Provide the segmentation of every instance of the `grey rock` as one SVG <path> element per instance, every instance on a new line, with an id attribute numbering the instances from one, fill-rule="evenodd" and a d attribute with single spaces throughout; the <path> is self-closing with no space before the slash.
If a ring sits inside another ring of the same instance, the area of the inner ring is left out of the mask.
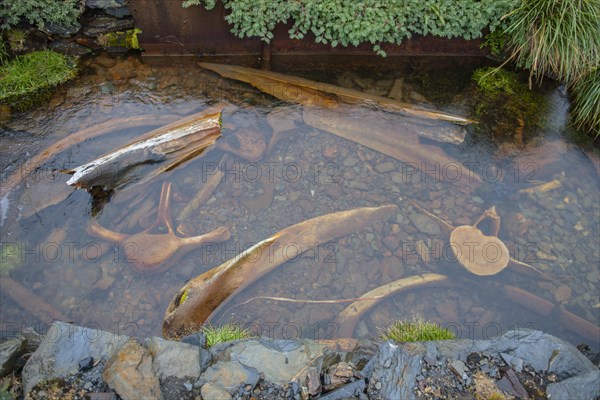
<path id="1" fill-rule="evenodd" d="M 64 377 L 77 372 L 79 368 L 79 361 L 87 357 L 93 357 L 94 359 L 109 358 L 127 341 L 128 337 L 98 330 L 79 327 L 56 321 L 50 328 L 38 348 L 28 360 L 23 370 L 23 378 L 24 390 L 26 394 L 41 380 L 47 380 Z"/>
<path id="2" fill-rule="evenodd" d="M 514 357 L 508 354 L 504 353 L 500 353 L 500 355 L 507 364 L 508 365 L 512 367 L 516 372 L 521 372 L 523 367 L 523 360 L 517 357 Z"/>
<path id="3" fill-rule="evenodd" d="M 456 375 L 459 380 L 461 380 L 461 381 L 465 379 L 464 374 L 465 376 L 466 367 L 464 363 L 462 361 L 458 360 L 454 360 L 450 365 L 451 368 Z"/>
<path id="4" fill-rule="evenodd" d="M 202 332 L 198 332 L 191 334 L 182 338 L 181 341 L 182 343 L 186 343 L 200 347 L 205 348 L 206 348 L 207 339 L 206 336 L 207 335 Z"/>
<path id="5" fill-rule="evenodd" d="M 395 166 L 393 162 L 389 161 L 388 161 L 377 164 L 375 167 L 376 170 L 381 173 L 391 172 L 391 171 L 395 170 Z"/>
<path id="6" fill-rule="evenodd" d="M 81 29 L 81 26 L 78 22 L 70 26 L 65 26 L 53 23 L 48 22 L 43 25 L 42 31 L 47 34 L 64 38 L 70 37 L 74 35 Z"/>
<path id="7" fill-rule="evenodd" d="M 112 16 L 119 19 L 129 17 L 132 15 L 128 7 L 120 7 L 118 8 L 110 8 L 104 9 L 104 13 Z"/>
<path id="8" fill-rule="evenodd" d="M 600 397 L 600 370 L 595 370 L 584 374 L 566 379 L 560 382 L 549 384 L 546 389 L 546 392 L 550 399 L 574 399 L 579 398 L 592 399 L 596 399 Z"/>
<path id="9" fill-rule="evenodd" d="M 230 394 L 221 387 L 220 385 L 211 383 L 206 383 L 208 384 L 203 385 L 201 389 L 201 395 L 203 400 L 227 400 L 232 398 Z"/>
<path id="10" fill-rule="evenodd" d="M 100 16 L 95 18 L 89 22 L 83 30 L 83 34 L 90 37 L 95 37 L 104 34 L 119 31 L 123 31 L 134 28 L 134 21 L 127 19 L 119 19 L 112 17 L 104 16 Z"/>
<path id="11" fill-rule="evenodd" d="M 443 359 L 465 359 L 473 352 L 495 355 L 502 353 L 518 358 L 538 371 L 548 370 L 556 374 L 560 381 L 556 390 L 566 394 L 571 390 L 576 394 L 582 379 L 591 387 L 595 378 L 592 373 L 598 374 L 598 369 L 572 345 L 557 338 L 542 332 L 522 329 L 522 330 L 510 331 L 501 336 L 485 340 L 452 340 L 433 342 L 407 343 L 400 346 L 390 341 L 381 344 L 377 355 L 373 357 L 365 369 L 370 371 L 368 393 L 372 398 L 391 398 L 414 399 L 412 388 L 421 369 L 421 360 L 425 357 Z M 388 359 L 392 362 L 389 368 L 383 368 Z M 580 380 L 571 380 L 570 377 L 578 377 Z M 570 398 L 558 396 L 553 398 Z"/>
<path id="12" fill-rule="evenodd" d="M 0 378 L 1 378 L 9 374 L 14 370 L 15 364 L 19 356 L 25 352 L 26 346 L 27 341 L 23 338 L 13 338 L 0 344 Z"/>
<path id="13" fill-rule="evenodd" d="M 90 8 L 103 9 L 119 8 L 127 6 L 127 0 L 86 0 L 85 3 L 86 7 Z"/>
<path id="14" fill-rule="evenodd" d="M 358 397 L 360 398 L 360 395 L 364 393 L 366 386 L 365 380 L 357 380 L 339 388 L 318 398 L 321 400 L 339 400 Z"/>
<path id="15" fill-rule="evenodd" d="M 162 399 L 159 379 L 154 374 L 152 368 L 152 358 L 147 349 L 141 346 L 136 340 L 130 339 L 110 358 L 106 364 L 103 374 L 103 379 L 123 400 L 151 399 Z"/>
<path id="16" fill-rule="evenodd" d="M 221 361 L 211 366 L 201 375 L 199 380 L 193 385 L 197 387 L 201 385 L 202 391 L 207 384 L 217 386 L 229 393 L 233 393 L 242 385 L 251 385 L 253 388 L 257 383 L 260 377 L 259 373 L 254 368 L 246 367 L 237 361 Z"/>
<path id="17" fill-rule="evenodd" d="M 418 230 L 422 233 L 430 235 L 438 235 L 440 232 L 439 226 L 435 222 L 433 219 L 425 215 L 416 212 L 410 214 L 409 217 L 410 220 Z"/>
<path id="18" fill-rule="evenodd" d="M 188 392 L 191 392 L 193 389 L 193 385 L 191 383 L 187 382 L 186 383 L 185 381 L 184 386 Z"/>
<path id="19" fill-rule="evenodd" d="M 326 346 L 307 340 L 295 341 L 287 340 L 252 339 L 236 343 L 223 349 L 215 358 L 225 360 L 238 361 L 245 366 L 254 368 L 264 374 L 266 380 L 280 385 L 288 383 L 291 379 L 300 379 L 301 383 L 305 380 L 307 371 L 306 367 L 307 363 L 319 369 Z"/>
<path id="20" fill-rule="evenodd" d="M 152 367 L 154 372 L 160 379 L 164 379 L 168 377 L 174 377 L 183 379 L 188 378 L 196 378 L 201 374 L 200 363 L 200 351 L 203 350 L 196 346 L 189 344 L 178 342 L 165 340 L 157 337 L 145 340 L 145 344 L 152 356 Z"/>
<path id="21" fill-rule="evenodd" d="M 92 53 L 93 50 L 87 47 L 71 41 L 65 40 L 57 40 L 59 41 L 54 41 L 49 44 L 49 48 L 54 51 L 64 54 L 74 56 L 80 56 Z"/>

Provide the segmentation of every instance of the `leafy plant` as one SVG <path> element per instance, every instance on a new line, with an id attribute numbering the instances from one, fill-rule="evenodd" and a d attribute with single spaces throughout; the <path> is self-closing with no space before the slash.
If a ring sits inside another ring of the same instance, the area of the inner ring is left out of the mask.
<path id="1" fill-rule="evenodd" d="M 591 68 L 597 66 L 600 62 L 600 2 L 596 0 L 522 0 L 514 10 L 505 16 L 507 22 L 506 33 L 509 38 L 508 46 L 512 49 L 511 57 L 522 67 L 530 69 L 530 83 L 533 77 L 540 79 L 545 75 L 552 75 L 569 84 L 576 81 L 581 77 Z"/>
<path id="2" fill-rule="evenodd" d="M 0 5 L 0 28 L 5 29 L 15 26 L 24 21 L 41 29 L 48 23 L 51 23 L 63 26 L 71 26 L 76 24 L 79 17 L 84 9 L 84 2 L 79 0 L 4 0 Z"/>
<path id="3" fill-rule="evenodd" d="M 514 0 L 389 0 L 384 2 L 379 0 L 334 0 L 328 1 L 310 0 L 223 0 L 224 7 L 230 12 L 225 18 L 232 26 L 232 32 L 240 38 L 257 37 L 268 43 L 273 37 L 273 30 L 278 23 L 293 22 L 289 32 L 289 37 L 301 39 L 309 34 L 314 35 L 316 42 L 337 46 L 358 45 L 362 43 L 370 43 L 375 53 L 386 56 L 380 45 L 387 43 L 400 44 L 405 38 L 409 38 L 414 34 L 471 39 L 481 37 L 483 29 L 493 32 L 499 24 L 502 16 L 510 11 Z M 209 10 L 215 8 L 216 0 L 184 0 L 182 6 L 203 5 Z"/>
<path id="4" fill-rule="evenodd" d="M 20 253 L 21 245 L 16 243 L 11 245 L 5 244 L 0 247 L 0 280 L 2 275 L 7 275 L 14 269 L 22 265 L 23 261 Z"/>
<path id="5" fill-rule="evenodd" d="M 51 51 L 47 50 L 33 52 L 20 56 L 6 63 L 0 67 L 0 102 L 9 103 L 17 103 L 22 100 L 35 95 L 48 89 L 65 82 L 75 77 L 77 72 L 76 59 Z"/>
<path id="6" fill-rule="evenodd" d="M 600 72 L 599 67 L 595 67 L 585 75 L 574 83 L 571 88 L 573 95 L 573 106 L 571 113 L 574 124 L 579 128 L 589 129 L 594 134 L 596 139 L 600 136 Z"/>
<path id="7" fill-rule="evenodd" d="M 25 30 L 14 28 L 16 29 L 10 29 L 7 33 L 8 41 L 11 51 L 18 53 L 23 51 L 26 49 L 25 44 L 26 39 L 28 34 Z"/>
<path id="8" fill-rule="evenodd" d="M 207 340 L 207 347 L 209 348 L 217 344 L 230 341 L 248 338 L 252 336 L 248 330 L 232 324 L 226 324 L 219 327 L 216 327 L 212 325 L 206 325 L 203 327 L 203 331 L 206 336 Z"/>
<path id="9" fill-rule="evenodd" d="M 436 340 L 442 340 L 455 339 L 456 337 L 453 332 L 448 329 L 443 328 L 436 323 L 428 322 L 419 317 L 413 317 L 412 321 L 397 321 L 387 328 L 383 330 L 380 329 L 380 335 L 383 340 L 393 340 L 399 342 L 412 342 Z"/>
<path id="10" fill-rule="evenodd" d="M 140 28 L 136 28 L 124 31 L 113 32 L 101 35 L 96 38 L 96 42 L 103 47 L 123 47 L 128 49 L 139 50 L 141 49 L 138 39 L 137 35 L 142 32 Z"/>

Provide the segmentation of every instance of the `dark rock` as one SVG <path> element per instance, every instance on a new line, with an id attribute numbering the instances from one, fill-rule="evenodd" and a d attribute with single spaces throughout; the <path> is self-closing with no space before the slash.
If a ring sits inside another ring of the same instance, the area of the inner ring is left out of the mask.
<path id="1" fill-rule="evenodd" d="M 25 351 L 27 342 L 24 338 L 13 338 L 0 344 L 0 378 L 1 378 L 13 372 L 15 368 L 17 360 Z"/>
<path id="2" fill-rule="evenodd" d="M 93 8 L 106 10 L 108 9 L 119 8 L 127 6 L 128 0 L 85 0 L 85 4 L 87 8 Z"/>
<path id="3" fill-rule="evenodd" d="M 104 13 L 112 16 L 116 18 L 124 18 L 129 17 L 132 15 L 128 7 L 121 7 L 117 8 L 110 8 L 104 9 Z"/>
<path id="4" fill-rule="evenodd" d="M 87 47 L 77 43 L 71 41 L 65 40 L 61 40 L 57 41 L 53 41 L 49 44 L 49 48 L 54 51 L 64 54 L 74 56 L 80 56 L 92 53 L 94 51 Z"/>
<path id="5" fill-rule="evenodd" d="M 508 369 L 502 379 L 496 382 L 499 389 L 508 394 L 515 397 L 524 399 L 528 397 L 528 393 L 519 380 L 519 379 L 515 373 L 512 369 Z"/>
<path id="6" fill-rule="evenodd" d="M 66 38 L 70 37 L 74 35 L 81 29 L 81 25 L 79 23 L 69 26 L 64 26 L 52 23 L 45 23 L 42 29 L 43 32 L 49 35 L 51 35 Z"/>
<path id="7" fill-rule="evenodd" d="M 358 380 L 353 382 L 339 388 L 320 397 L 319 396 L 319 400 L 340 400 L 344 399 L 357 397 L 361 397 L 360 395 L 364 393 L 366 386 L 366 380 Z"/>
<path id="8" fill-rule="evenodd" d="M 321 386 L 320 375 L 317 369 L 313 367 L 309 367 L 307 371 L 306 382 L 306 386 L 310 395 L 314 397 L 321 393 Z"/>
<path id="9" fill-rule="evenodd" d="M 90 37 L 95 37 L 104 34 L 119 31 L 123 31 L 131 29 L 134 27 L 134 21 L 127 19 L 119 19 L 112 17 L 104 16 L 96 17 L 89 22 L 83 30 L 83 34 Z"/>
<path id="10" fill-rule="evenodd" d="M 442 360 L 446 358 L 457 359 L 466 359 L 473 352 L 494 355 L 504 353 L 522 360 L 525 365 L 530 365 L 535 371 L 547 371 L 553 373 L 561 380 L 555 390 L 565 393 L 578 390 L 582 380 L 589 384 L 583 387 L 592 390 L 598 370 L 587 358 L 571 345 L 557 338 L 542 332 L 522 329 L 517 331 L 510 331 L 501 336 L 487 340 L 451 340 L 435 342 L 407 343 L 401 346 L 389 341 L 380 345 L 378 353 L 365 368 L 370 371 L 369 377 L 368 394 L 374 398 L 391 398 L 414 399 L 413 388 L 416 382 L 416 378 L 421 372 L 421 360 L 425 356 Z M 581 398 L 593 398 L 598 395 L 577 396 Z M 495 367 L 490 369 L 490 376 L 494 376 Z M 575 376 L 581 378 L 577 380 L 567 379 Z M 570 398 L 564 396 L 555 398 Z M 515 383 L 511 381 L 513 388 Z"/>
<path id="11" fill-rule="evenodd" d="M 181 341 L 182 343 L 186 343 L 200 347 L 206 349 L 206 345 L 207 341 L 206 335 L 202 332 L 198 332 L 191 334 L 182 338 Z"/>
<path id="12" fill-rule="evenodd" d="M 94 358 L 92 357 L 87 357 L 81 360 L 80 359 L 78 366 L 79 366 L 79 370 L 80 372 L 84 372 L 89 370 L 93 368 L 94 364 Z"/>

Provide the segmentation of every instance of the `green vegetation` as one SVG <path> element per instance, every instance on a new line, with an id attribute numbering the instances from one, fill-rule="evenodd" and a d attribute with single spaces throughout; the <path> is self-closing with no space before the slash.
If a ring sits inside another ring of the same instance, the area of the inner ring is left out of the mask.
<path id="1" fill-rule="evenodd" d="M 10 48 L 13 52 L 18 53 L 26 50 L 25 42 L 28 35 L 27 31 L 20 29 L 11 29 L 7 31 L 7 40 Z"/>
<path id="2" fill-rule="evenodd" d="M 248 330 L 232 324 L 226 324 L 219 327 L 216 327 L 212 325 L 205 325 L 202 330 L 207 338 L 207 347 L 209 348 L 217 344 L 235 340 L 244 339 L 252 337 L 252 336 Z"/>
<path id="3" fill-rule="evenodd" d="M 76 24 L 79 17 L 83 11 L 83 2 L 76 0 L 3 0 L 0 6 L 0 29 L 6 29 L 15 26 L 24 21 L 39 28 L 43 28 L 45 24 L 50 23 L 62 26 L 72 26 Z"/>
<path id="4" fill-rule="evenodd" d="M 22 265 L 23 262 L 20 251 L 21 247 L 21 244 L 12 244 L 4 243 L 0 248 L 0 277 L 3 275 L 7 275 L 14 269 Z"/>
<path id="5" fill-rule="evenodd" d="M 8 104 L 19 109 L 26 108 L 44 95 L 51 88 L 75 77 L 77 72 L 76 59 L 55 52 L 46 50 L 28 53 L 7 62 L 0 67 L 0 102 Z"/>
<path id="6" fill-rule="evenodd" d="M 522 144 L 524 131 L 529 133 L 534 128 L 541 126 L 547 104 L 546 98 L 538 91 L 531 91 L 526 84 L 526 79 L 518 73 L 499 68 L 488 67 L 477 69 L 472 76 L 476 86 L 472 98 L 474 102 L 474 112 L 473 117 L 480 122 L 474 129 L 481 132 L 491 132 L 494 137 L 512 137 L 517 135 L 517 143 Z"/>
<path id="7" fill-rule="evenodd" d="M 138 39 L 137 35 L 142 32 L 140 28 L 135 28 L 125 31 L 121 31 L 100 35 L 96 40 L 98 44 L 105 48 L 110 47 L 123 47 L 127 49 L 140 50 L 141 48 Z"/>
<path id="8" fill-rule="evenodd" d="M 581 128 L 588 129 L 594 134 L 596 139 L 600 136 L 600 72 L 599 67 L 595 67 L 588 73 L 574 83 L 572 87 L 573 97 L 573 107 L 571 111 L 575 125 Z"/>
<path id="9" fill-rule="evenodd" d="M 508 45 L 512 51 L 512 55 L 518 66 L 530 69 L 530 77 L 536 76 L 539 80 L 545 75 L 551 75 L 569 84 L 574 82 L 587 73 L 590 68 L 597 66 L 600 62 L 600 0 L 521 0 L 515 9 L 506 16 L 507 24 L 505 31 L 509 38 Z"/>
<path id="10" fill-rule="evenodd" d="M 493 32 L 501 21 L 501 17 L 512 9 L 513 0 L 389 0 L 384 2 L 379 0 L 334 0 L 330 1 L 312 0 L 297 1 L 293 0 L 223 0 L 224 7 L 230 11 L 225 18 L 232 26 L 232 32 L 240 38 L 257 37 L 268 43 L 273 37 L 273 30 L 278 23 L 293 22 L 288 36 L 300 39 L 310 33 L 314 35 L 317 43 L 329 44 L 333 47 L 370 43 L 377 54 L 386 55 L 380 46 L 385 43 L 398 43 L 414 34 L 471 39 L 481 37 L 484 28 Z M 214 8 L 217 0 L 184 0 L 182 6 L 203 5 L 209 10 Z"/>
<path id="11" fill-rule="evenodd" d="M 387 328 L 383 330 L 380 330 L 380 335 L 383 340 L 393 340 L 397 342 L 412 342 L 438 340 L 442 340 L 455 339 L 456 337 L 453 332 L 448 329 L 443 328 L 436 323 L 428 322 L 419 317 L 413 317 L 412 321 L 397 321 Z"/>

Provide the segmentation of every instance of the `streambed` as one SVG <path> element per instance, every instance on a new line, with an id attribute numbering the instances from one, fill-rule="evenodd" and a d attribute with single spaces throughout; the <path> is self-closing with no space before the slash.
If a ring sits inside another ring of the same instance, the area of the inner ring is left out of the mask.
<path id="1" fill-rule="evenodd" d="M 442 164 L 428 174 L 397 160 L 304 124 L 299 106 L 282 102 L 245 84 L 225 79 L 198 67 L 196 58 L 115 58 L 104 55 L 82 61 L 81 76 L 53 96 L 49 104 L 16 116 L 2 130 L 2 174 L 4 179 L 20 168 L 27 172 L 26 159 L 65 136 L 111 119 L 147 115 L 189 115 L 217 102 L 225 102 L 222 140 L 234 148 L 239 147 L 234 134 L 253 131 L 269 141 L 276 131 L 282 136 L 259 161 L 250 162 L 217 149 L 176 169 L 165 178 L 172 183 L 171 214 L 176 217 L 220 164 L 226 174 L 212 196 L 180 224 L 187 234 L 198 235 L 224 225 L 232 232 L 231 240 L 191 251 L 166 272 L 150 276 L 135 272 L 125 257 L 130 250 L 89 236 L 86 229 L 92 218 L 116 232 L 137 233 L 153 223 L 163 181 L 131 186 L 102 201 L 93 201 L 88 193 L 65 186 L 69 176 L 58 172 L 87 162 L 162 124 L 149 119 L 148 125 L 131 129 L 115 129 L 114 133 L 87 141 L 55 156 L 27 178 L 4 202 L 1 238 L 4 255 L 17 252 L 22 263 L 9 272 L 12 278 L 51 304 L 77 324 L 139 336 L 161 335 L 161 323 L 167 304 L 184 283 L 286 227 L 316 216 L 357 207 L 396 204 L 400 211 L 388 221 L 298 255 L 290 247 L 290 261 L 242 292 L 213 323 L 237 322 L 263 334 L 279 338 L 308 337 L 314 339 L 335 337 L 339 328 L 331 321 L 349 303 L 327 304 L 290 303 L 273 298 L 317 300 L 354 298 L 393 280 L 429 272 L 448 274 L 459 287 L 416 290 L 382 302 L 360 321 L 353 335 L 371 338 L 390 321 L 419 315 L 455 330 L 460 337 L 486 338 L 518 327 L 537 328 L 573 342 L 592 341 L 573 332 L 554 315 L 542 316 L 508 299 L 501 287 L 509 283 L 555 303 L 598 326 L 599 322 L 600 274 L 600 212 L 598 172 L 590 159 L 598 151 L 567 125 L 568 102 L 561 89 L 549 84 L 536 90 L 547 103 L 540 127 L 527 127 L 522 143 L 514 137 L 518 127 L 500 118 L 468 128 L 467 139 L 461 146 L 420 139 L 443 149 L 450 155 L 481 176 L 484 183 L 473 189 L 452 181 L 456 170 Z M 475 58 L 398 58 L 378 59 L 283 57 L 273 60 L 272 70 L 386 96 L 395 85 L 398 99 L 462 115 L 476 115 L 470 74 L 489 61 Z M 471 224 L 493 204 L 502 218 L 499 236 L 508 246 L 513 257 L 557 277 L 556 281 L 544 281 L 506 271 L 491 277 L 475 277 L 463 271 L 448 254 L 446 239 L 431 219 L 418 212 L 412 201 L 454 225 Z M 3 294 L 0 312 L 1 330 L 8 331 L 41 323 Z M 230 59 L 218 61 L 252 66 L 252 60 Z"/>

